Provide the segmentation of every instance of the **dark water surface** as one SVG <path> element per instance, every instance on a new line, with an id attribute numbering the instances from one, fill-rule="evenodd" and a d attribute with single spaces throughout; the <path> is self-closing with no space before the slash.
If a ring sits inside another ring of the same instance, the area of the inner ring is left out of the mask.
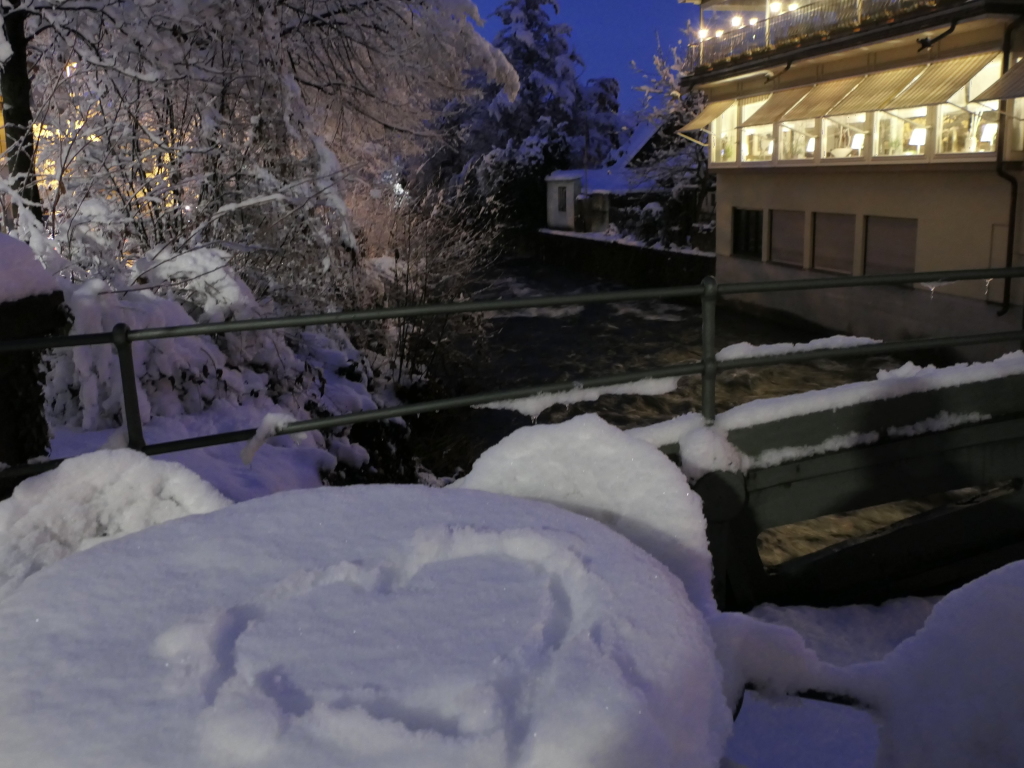
<path id="1" fill-rule="evenodd" d="M 699 304 L 650 301 L 528 310 L 493 316 L 486 352 L 474 363 L 476 374 L 467 391 L 482 392 L 556 381 L 569 381 L 628 371 L 636 371 L 700 361 L 701 323 Z M 458 476 L 468 471 L 479 454 L 516 429 L 531 423 L 531 419 L 516 412 L 481 409 L 461 409 L 411 418 L 414 451 L 437 476 Z M 877 370 L 902 364 L 893 358 L 869 358 L 773 366 L 723 372 L 717 380 L 716 402 L 719 412 L 756 398 L 779 396 L 875 378 Z M 540 415 L 537 423 L 556 423 L 590 411 L 621 428 L 649 425 L 700 409 L 701 396 L 700 375 L 684 377 L 676 391 L 662 396 L 606 395 L 595 402 L 554 406 Z M 510 298 L 616 290 L 623 286 L 552 271 L 536 264 L 519 262 L 494 275 L 491 286 L 475 295 L 476 299 Z M 830 333 L 805 325 L 752 316 L 720 303 L 717 314 L 717 349 L 743 341 L 758 344 L 807 341 Z"/>

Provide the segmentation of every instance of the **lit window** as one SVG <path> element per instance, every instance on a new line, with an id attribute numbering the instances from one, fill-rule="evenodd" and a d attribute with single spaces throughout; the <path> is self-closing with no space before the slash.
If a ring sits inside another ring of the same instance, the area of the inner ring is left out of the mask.
<path id="1" fill-rule="evenodd" d="M 927 126 L 928 107 L 913 107 L 879 112 L 877 115 L 875 154 L 879 156 L 891 156 L 922 155 L 926 154 L 928 133 Z"/>
<path id="2" fill-rule="evenodd" d="M 779 159 L 784 160 L 794 160 L 813 159 L 815 154 L 817 134 L 816 120 L 811 119 L 783 122 L 780 129 L 780 146 Z"/>
<path id="3" fill-rule="evenodd" d="M 741 128 L 741 160 L 745 162 L 752 161 L 767 161 L 772 159 L 774 130 L 773 124 L 757 125 Z M 767 100 L 767 97 L 756 97 L 740 101 L 739 115 L 741 123 L 752 117 Z"/>
<path id="4" fill-rule="evenodd" d="M 941 128 L 938 152 L 943 153 L 995 152 L 998 129 L 998 101 L 972 102 L 971 99 L 980 94 L 999 78 L 1001 71 L 1001 60 L 997 57 L 987 65 L 946 103 L 940 106 L 938 123 Z"/>
<path id="5" fill-rule="evenodd" d="M 832 116 L 823 120 L 823 139 L 822 156 L 827 159 L 841 159 L 863 157 L 866 153 L 866 138 L 870 131 L 869 115 L 865 112 L 846 115 Z"/>
<path id="6" fill-rule="evenodd" d="M 713 148 L 712 161 L 725 163 L 737 161 L 736 148 L 736 130 L 738 122 L 739 108 L 735 103 L 712 123 L 711 129 L 713 140 Z"/>

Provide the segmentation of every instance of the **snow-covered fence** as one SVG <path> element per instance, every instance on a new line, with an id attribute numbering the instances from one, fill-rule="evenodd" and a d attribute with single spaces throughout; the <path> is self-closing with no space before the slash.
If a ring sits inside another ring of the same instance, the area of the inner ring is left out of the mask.
<path id="1" fill-rule="evenodd" d="M 845 357 L 861 357 L 980 344 L 1022 342 L 1024 330 L 960 336 L 862 344 L 846 347 L 789 351 L 783 354 L 723 358 L 717 354 L 715 339 L 715 310 L 720 297 L 750 293 L 808 290 L 876 285 L 888 285 L 1024 277 L 1024 267 L 1011 268 L 794 280 L 719 285 L 713 276 L 704 278 L 702 285 L 423 306 L 197 324 L 134 330 L 121 323 L 109 332 L 66 337 L 0 341 L 0 354 L 71 347 L 111 344 L 117 349 L 123 390 L 123 421 L 131 448 L 153 455 L 252 440 L 259 430 L 255 428 L 153 444 L 146 444 L 137 400 L 131 346 L 133 342 L 240 332 L 342 324 L 383 319 L 400 319 L 466 313 L 658 299 L 700 299 L 702 307 L 702 358 L 700 362 L 596 377 L 580 381 L 561 382 L 462 396 L 277 425 L 272 434 L 287 435 L 437 411 L 644 381 L 700 374 L 702 378 L 702 413 L 706 424 L 715 422 L 715 379 L 722 370 Z M 59 462 L 51 461 L 9 468 L 0 472 L 0 480 L 24 478 L 52 468 Z"/>

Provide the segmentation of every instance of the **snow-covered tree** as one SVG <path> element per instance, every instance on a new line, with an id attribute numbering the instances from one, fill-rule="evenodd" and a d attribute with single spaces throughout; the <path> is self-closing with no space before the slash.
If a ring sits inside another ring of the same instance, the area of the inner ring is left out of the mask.
<path id="1" fill-rule="evenodd" d="M 585 165 L 598 167 L 618 142 L 618 83 L 610 78 L 581 83 L 579 77 L 583 62 L 572 46 L 569 26 L 553 21 L 559 9 L 557 0 L 506 0 L 493 14 L 503 24 L 493 43 L 516 69 L 521 86 L 514 100 L 494 86 L 485 84 L 482 75 L 477 77 L 478 94 L 473 98 L 451 101 L 436 124 L 446 139 L 446 146 L 427 162 L 428 175 L 434 183 L 466 183 L 470 178 L 481 196 L 481 205 L 498 206 L 511 224 L 530 230 L 543 222 L 543 177 L 554 169 Z"/>

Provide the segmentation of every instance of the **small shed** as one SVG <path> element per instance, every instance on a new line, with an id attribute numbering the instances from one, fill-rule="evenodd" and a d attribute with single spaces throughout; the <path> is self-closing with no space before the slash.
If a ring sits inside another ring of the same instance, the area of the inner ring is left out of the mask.
<path id="1" fill-rule="evenodd" d="M 546 177 L 547 191 L 547 228 L 571 231 L 575 229 L 577 202 L 577 198 L 582 194 L 582 184 L 583 172 L 576 170 L 557 171 Z"/>

